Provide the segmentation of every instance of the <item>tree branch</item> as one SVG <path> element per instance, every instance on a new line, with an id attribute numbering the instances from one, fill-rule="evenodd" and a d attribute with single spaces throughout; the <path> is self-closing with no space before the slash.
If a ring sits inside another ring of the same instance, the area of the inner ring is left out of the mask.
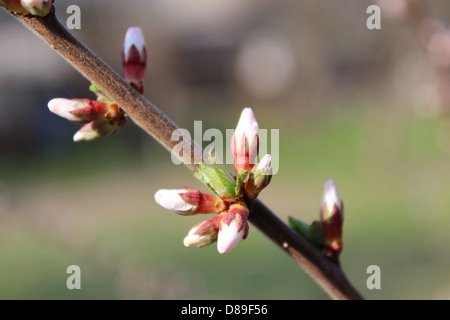
<path id="1" fill-rule="evenodd" d="M 169 151 L 180 142 L 171 140 L 172 134 L 178 127 L 163 113 L 154 105 L 131 87 L 115 72 L 71 34 L 57 18 L 53 8 L 49 15 L 42 17 L 37 17 L 13 15 L 61 55 L 85 77 L 100 88 L 107 96 L 118 104 L 130 117 L 134 122 L 152 136 Z M 348 280 L 341 268 L 328 260 L 317 250 L 273 213 L 260 200 L 249 200 L 248 204 L 251 213 L 249 219 L 255 226 L 291 257 L 334 299 L 364 299 Z M 192 152 L 181 157 L 184 164 L 192 171 L 196 171 L 197 167 L 194 161 L 194 155 L 203 150 L 186 135 L 183 140 L 190 144 Z"/>

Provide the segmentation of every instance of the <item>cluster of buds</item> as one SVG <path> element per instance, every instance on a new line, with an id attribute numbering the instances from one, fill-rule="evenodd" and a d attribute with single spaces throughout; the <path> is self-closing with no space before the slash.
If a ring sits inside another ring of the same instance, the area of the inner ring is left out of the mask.
<path id="1" fill-rule="evenodd" d="M 81 129 L 77 131 L 72 139 L 76 142 L 83 140 L 90 140 L 110 134 L 119 128 L 124 124 L 126 118 L 123 110 L 118 107 L 117 104 L 110 100 L 102 101 L 94 101 L 87 99 L 70 99 L 56 98 L 49 101 L 48 106 L 50 111 L 72 122 L 77 123 L 84 124 Z"/>
<path id="2" fill-rule="evenodd" d="M 52 7 L 53 0 L 0 0 L 0 6 L 2 6 L 9 10 L 18 14 L 26 15 L 45 16 L 49 13 Z"/>
<path id="3" fill-rule="evenodd" d="M 343 203 L 339 196 L 335 183 L 330 179 L 325 184 L 324 191 L 320 213 L 320 221 L 315 221 L 310 225 L 292 217 L 289 217 L 289 223 L 291 227 L 302 235 L 314 246 L 318 249 L 330 260 L 338 264 L 339 262 L 339 256 L 343 248 L 342 234 L 343 222 Z"/>
<path id="4" fill-rule="evenodd" d="M 184 239 L 184 246 L 189 247 L 204 247 L 217 241 L 218 252 L 222 254 L 228 252 L 243 240 L 247 238 L 249 227 L 248 222 L 249 210 L 245 203 L 245 197 L 256 198 L 262 190 L 269 184 L 272 175 L 271 160 L 270 155 L 266 155 L 257 163 L 259 129 L 253 111 L 249 108 L 244 108 L 232 139 L 231 148 L 234 159 L 236 175 L 232 176 L 225 168 L 216 162 L 214 150 L 211 150 L 208 162 L 204 162 L 199 165 L 195 175 L 208 186 L 214 194 L 205 194 L 195 189 L 185 187 L 171 190 L 163 189 L 156 192 L 155 197 L 156 202 L 165 208 L 176 212 L 181 215 L 191 215 L 207 213 L 213 213 L 218 214 L 210 219 L 203 221 L 191 228 L 188 234 Z"/>
<path id="5" fill-rule="evenodd" d="M 126 120 L 126 114 L 116 103 L 109 98 L 96 86 L 93 83 L 90 88 L 97 96 L 97 100 L 81 99 L 72 99 L 56 98 L 49 101 L 48 106 L 50 111 L 74 123 L 85 124 L 82 128 L 76 132 L 73 138 L 74 142 L 85 140 L 90 140 L 108 135 L 122 127 Z M 127 31 L 124 42 L 124 47 L 122 51 L 122 61 L 124 68 L 125 80 L 141 94 L 143 91 L 143 79 L 145 71 L 146 62 L 146 55 L 144 38 L 142 32 L 139 27 L 130 27 Z"/>

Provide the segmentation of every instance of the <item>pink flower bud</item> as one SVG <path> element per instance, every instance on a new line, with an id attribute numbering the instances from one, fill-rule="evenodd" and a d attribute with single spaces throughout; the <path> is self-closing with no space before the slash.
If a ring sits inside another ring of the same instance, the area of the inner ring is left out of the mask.
<path id="1" fill-rule="evenodd" d="M 92 101 L 88 99 L 70 99 L 56 98 L 49 101 L 48 106 L 50 111 L 70 121 L 78 123 L 87 123 L 94 120 L 111 120 L 125 117 L 124 113 L 113 101 Z"/>
<path id="2" fill-rule="evenodd" d="M 190 215 L 200 213 L 218 213 L 226 209 L 226 205 L 218 196 L 207 194 L 202 194 L 199 190 L 191 188 L 180 188 L 170 190 L 164 189 L 158 190 L 155 195 L 156 202 L 165 208 L 171 210 L 173 210 L 182 215 Z"/>
<path id="3" fill-rule="evenodd" d="M 158 204 L 167 209 L 172 210 L 179 212 L 191 212 L 194 207 L 194 205 L 185 201 L 180 195 L 180 194 L 189 192 L 187 190 L 169 189 L 159 189 L 155 194 L 155 200 Z"/>
<path id="4" fill-rule="evenodd" d="M 86 124 L 78 131 L 77 131 L 73 137 L 74 142 L 78 142 L 84 140 L 89 141 L 97 138 L 106 136 L 114 132 L 122 126 L 125 122 L 125 118 L 117 118 L 110 120 L 95 120 L 90 122 Z"/>
<path id="5" fill-rule="evenodd" d="M 100 121 L 91 121 L 83 126 L 82 128 L 75 133 L 73 137 L 73 141 L 75 142 L 84 141 L 82 140 L 89 141 L 98 138 L 102 136 L 98 129 L 104 123 Z"/>
<path id="6" fill-rule="evenodd" d="M 53 0 L 21 0 L 21 3 L 24 8 L 33 15 L 40 16 L 44 16 L 48 14 L 49 13 L 52 6 Z"/>
<path id="7" fill-rule="evenodd" d="M 96 138 L 105 136 L 115 131 L 125 123 L 126 117 L 124 112 L 113 101 L 92 101 L 88 99 L 70 99 L 54 98 L 48 104 L 49 110 L 58 115 L 65 118 L 70 121 L 77 123 L 84 123 L 85 125 L 74 135 L 73 140 L 77 142 L 83 140 L 91 140 Z"/>
<path id="8" fill-rule="evenodd" d="M 192 204 L 194 206 L 192 210 L 193 213 L 219 213 L 225 210 L 227 206 L 221 198 L 215 195 L 202 193 L 199 190 L 190 188 L 180 188 L 177 190 L 184 191 L 188 191 L 186 192 L 179 193 L 179 195 L 182 199 L 188 203 Z"/>
<path id="9" fill-rule="evenodd" d="M 140 93 L 143 93 L 143 82 L 146 65 L 146 50 L 144 37 L 142 31 L 139 27 L 129 27 L 125 36 L 123 49 L 121 53 L 122 60 L 122 64 L 124 68 L 124 76 L 126 81 Z"/>
<path id="10" fill-rule="evenodd" d="M 324 251 L 327 256 L 339 255 L 342 250 L 342 238 L 343 216 L 343 204 L 339 196 L 335 183 L 330 179 L 325 184 L 321 210 L 321 222 L 323 226 L 325 238 L 325 246 Z"/>
<path id="11" fill-rule="evenodd" d="M 340 212 L 343 208 L 343 204 L 341 200 L 337 191 L 337 188 L 332 178 L 325 183 L 324 189 L 324 193 L 322 201 L 322 205 L 326 205 L 326 206 L 328 210 L 326 210 L 327 215 L 323 218 L 327 219 L 330 219 L 333 212 L 335 212 L 334 207 L 335 207 L 335 205 Z"/>
<path id="12" fill-rule="evenodd" d="M 231 141 L 231 151 L 234 157 L 235 168 L 236 170 L 236 174 L 238 177 L 242 170 L 246 170 L 249 172 L 256 163 L 256 159 L 259 145 L 259 127 L 253 112 L 251 108 L 245 108 L 242 112 L 237 126 Z"/>
<path id="13" fill-rule="evenodd" d="M 264 188 L 270 183 L 272 176 L 271 156 L 267 153 L 260 161 L 252 170 L 249 177 L 248 181 L 245 185 L 246 192 L 249 197 L 255 199 Z"/>
<path id="14" fill-rule="evenodd" d="M 18 14 L 27 15 L 45 16 L 49 13 L 53 3 L 53 0 L 0 0 L 0 6 L 2 6 L 9 10 L 10 10 Z"/>
<path id="15" fill-rule="evenodd" d="M 222 215 L 218 215 L 213 218 L 199 223 L 192 228 L 191 229 L 188 234 L 184 239 L 184 245 L 187 247 L 203 247 L 209 245 L 217 240 L 218 233 L 219 229 L 219 224 L 222 218 Z"/>
<path id="16" fill-rule="evenodd" d="M 230 206 L 230 210 L 225 214 L 224 213 L 220 224 L 217 242 L 217 248 L 219 253 L 221 254 L 229 252 L 232 249 L 239 243 L 247 237 L 249 228 L 248 224 L 247 219 L 249 212 L 248 208 L 244 204 L 236 203 Z"/>
<path id="17" fill-rule="evenodd" d="M 72 111 L 79 109 L 85 108 L 89 108 L 89 102 L 87 102 L 91 100 L 85 99 L 72 99 L 56 98 L 48 101 L 48 107 L 50 111 L 70 121 L 75 122 L 84 122 L 88 119 L 83 119 L 73 114 Z"/>

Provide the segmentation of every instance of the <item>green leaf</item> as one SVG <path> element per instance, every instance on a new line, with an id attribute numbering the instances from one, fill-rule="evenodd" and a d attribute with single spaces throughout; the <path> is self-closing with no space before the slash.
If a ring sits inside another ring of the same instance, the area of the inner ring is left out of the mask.
<path id="1" fill-rule="evenodd" d="M 198 179 L 202 181 L 210 188 L 212 192 L 221 197 L 233 198 L 237 197 L 235 190 L 236 181 L 224 168 L 217 164 L 212 164 L 202 163 L 198 165 L 198 170 L 194 174 Z"/>
<path id="2" fill-rule="evenodd" d="M 243 192 L 243 183 L 248 174 L 248 171 L 244 169 L 245 170 L 242 170 L 236 181 L 235 190 L 235 194 L 239 196 L 242 196 Z"/>
<path id="3" fill-rule="evenodd" d="M 309 237 L 308 236 L 308 232 L 310 225 L 304 222 L 293 217 L 289 216 L 288 218 L 288 222 L 291 228 L 294 229 L 294 230 L 305 238 Z"/>
<path id="4" fill-rule="evenodd" d="M 102 92 L 98 86 L 92 83 L 91 84 L 89 88 L 91 92 L 95 93 L 97 97 L 97 101 L 108 101 L 112 100 L 110 99 Z"/>
<path id="5" fill-rule="evenodd" d="M 288 218 L 288 222 L 291 227 L 302 236 L 311 244 L 318 249 L 321 249 L 325 243 L 325 237 L 323 227 L 319 221 L 314 221 L 311 225 L 290 216 Z"/>

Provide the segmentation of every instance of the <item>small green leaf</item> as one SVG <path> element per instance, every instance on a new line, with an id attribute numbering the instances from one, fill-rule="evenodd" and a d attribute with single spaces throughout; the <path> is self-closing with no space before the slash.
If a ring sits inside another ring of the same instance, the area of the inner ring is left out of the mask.
<path id="1" fill-rule="evenodd" d="M 291 228 L 301 235 L 306 238 L 308 237 L 308 232 L 310 225 L 304 222 L 293 217 L 289 216 L 288 218 L 288 222 Z"/>
<path id="2" fill-rule="evenodd" d="M 310 225 L 295 218 L 288 216 L 288 222 L 291 227 L 292 228 L 306 239 L 311 244 L 318 249 L 321 249 L 325 243 L 325 237 L 323 227 L 319 221 L 315 221 Z"/>
<path id="3" fill-rule="evenodd" d="M 248 174 L 248 171 L 244 169 L 244 170 L 241 171 L 236 181 L 235 192 L 236 195 L 241 196 L 243 193 L 243 183 Z"/>
<path id="4" fill-rule="evenodd" d="M 206 163 L 202 163 L 198 165 L 198 170 L 194 173 L 197 178 L 202 181 L 217 195 L 221 197 L 234 198 L 237 196 L 235 192 L 235 186 L 236 182 L 224 168 L 216 164 L 211 165 Z"/>
<path id="5" fill-rule="evenodd" d="M 112 100 L 110 99 L 102 92 L 98 86 L 92 83 L 91 84 L 89 88 L 91 92 L 95 93 L 97 97 L 97 101 L 108 101 Z"/>

